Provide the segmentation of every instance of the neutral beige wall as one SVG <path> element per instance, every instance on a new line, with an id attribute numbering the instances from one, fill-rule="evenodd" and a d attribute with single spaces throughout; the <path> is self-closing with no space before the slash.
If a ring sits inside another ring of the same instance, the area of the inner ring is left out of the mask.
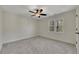
<path id="1" fill-rule="evenodd" d="M 3 39 L 4 38 L 3 42 L 5 43 L 14 41 L 27 38 L 35 36 L 36 32 L 35 34 L 35 21 L 30 18 L 26 16 L 26 17 L 14 14 L 6 12 L 4 12 L 3 17 L 4 15 L 3 22 L 3 37 L 4 35 Z"/>
<path id="2" fill-rule="evenodd" d="M 57 15 L 51 16 L 48 18 L 41 19 L 40 24 L 40 30 L 39 35 L 47 37 L 53 39 L 63 41 L 69 43 L 75 44 L 76 40 L 75 42 L 75 10 L 71 10 L 73 11 L 70 11 L 63 13 Z M 50 32 L 49 30 L 49 26 L 50 20 L 54 20 L 55 19 L 60 18 L 60 17 L 64 19 L 64 25 L 63 23 L 64 32 L 60 33 L 54 32 Z"/>
<path id="3" fill-rule="evenodd" d="M 0 49 L 1 51 L 2 43 L 2 10 L 0 10 Z"/>

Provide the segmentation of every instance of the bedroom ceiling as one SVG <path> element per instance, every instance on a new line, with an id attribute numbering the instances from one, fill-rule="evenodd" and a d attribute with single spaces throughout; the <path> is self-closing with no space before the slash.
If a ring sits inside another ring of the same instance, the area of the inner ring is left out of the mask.
<path id="1" fill-rule="evenodd" d="M 76 7 L 78 6 L 70 5 L 5 5 L 1 6 L 3 10 L 9 12 L 19 14 L 31 16 L 31 14 L 27 11 L 32 10 L 36 8 L 43 8 L 44 10 L 43 14 L 44 13 L 47 13 L 49 15 L 45 16 L 42 16 L 45 17 L 52 16 L 52 15 L 64 12 L 75 8 Z M 41 17 L 41 18 L 42 18 L 43 17 Z"/>

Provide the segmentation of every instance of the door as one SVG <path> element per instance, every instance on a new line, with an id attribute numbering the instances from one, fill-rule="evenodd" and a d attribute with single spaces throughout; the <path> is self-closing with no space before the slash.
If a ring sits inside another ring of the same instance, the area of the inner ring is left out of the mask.
<path id="1" fill-rule="evenodd" d="M 79 53 L 79 8 L 77 8 L 76 11 L 76 43 L 77 53 Z"/>
<path id="2" fill-rule="evenodd" d="M 1 51 L 2 43 L 2 11 L 0 9 L 0 49 Z"/>

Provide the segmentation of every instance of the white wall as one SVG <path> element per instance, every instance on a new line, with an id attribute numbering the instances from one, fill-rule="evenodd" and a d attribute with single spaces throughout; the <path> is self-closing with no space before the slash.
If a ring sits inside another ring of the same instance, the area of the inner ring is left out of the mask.
<path id="1" fill-rule="evenodd" d="M 69 43 L 75 44 L 76 40 L 75 42 L 75 10 L 71 10 L 73 11 L 70 11 L 63 13 L 57 15 L 51 16 L 48 18 L 41 19 L 40 24 L 40 30 L 39 35 L 53 39 L 58 40 Z M 49 30 L 49 26 L 50 20 L 52 20 L 62 17 L 64 20 L 63 29 L 64 27 L 64 32 L 63 33 L 51 32 Z"/>
<path id="2" fill-rule="evenodd" d="M 2 12 L 0 8 L 0 49 L 1 51 L 2 43 Z"/>
<path id="3" fill-rule="evenodd" d="M 27 38 L 32 37 L 36 35 L 35 29 L 36 29 L 35 25 L 35 21 L 30 18 L 26 16 L 26 17 L 14 14 L 6 12 L 4 12 L 3 17 L 4 15 L 3 22 L 3 37 L 4 35 L 3 39 L 4 37 L 3 43 L 5 43 L 14 41 Z"/>
<path id="4" fill-rule="evenodd" d="M 38 20 L 36 20 L 36 35 L 39 36 L 40 28 L 40 21 Z"/>

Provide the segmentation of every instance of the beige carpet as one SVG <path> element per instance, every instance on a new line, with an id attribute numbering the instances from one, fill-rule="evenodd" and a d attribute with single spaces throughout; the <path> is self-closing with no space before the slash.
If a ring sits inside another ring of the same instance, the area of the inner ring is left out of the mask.
<path id="1" fill-rule="evenodd" d="M 4 54 L 75 54 L 76 52 L 76 47 L 73 45 L 62 42 L 57 41 L 49 39 L 48 39 L 41 37 L 34 37 L 36 38 L 28 39 L 20 40 L 15 42 L 4 44 L 3 45 L 1 53 Z"/>

